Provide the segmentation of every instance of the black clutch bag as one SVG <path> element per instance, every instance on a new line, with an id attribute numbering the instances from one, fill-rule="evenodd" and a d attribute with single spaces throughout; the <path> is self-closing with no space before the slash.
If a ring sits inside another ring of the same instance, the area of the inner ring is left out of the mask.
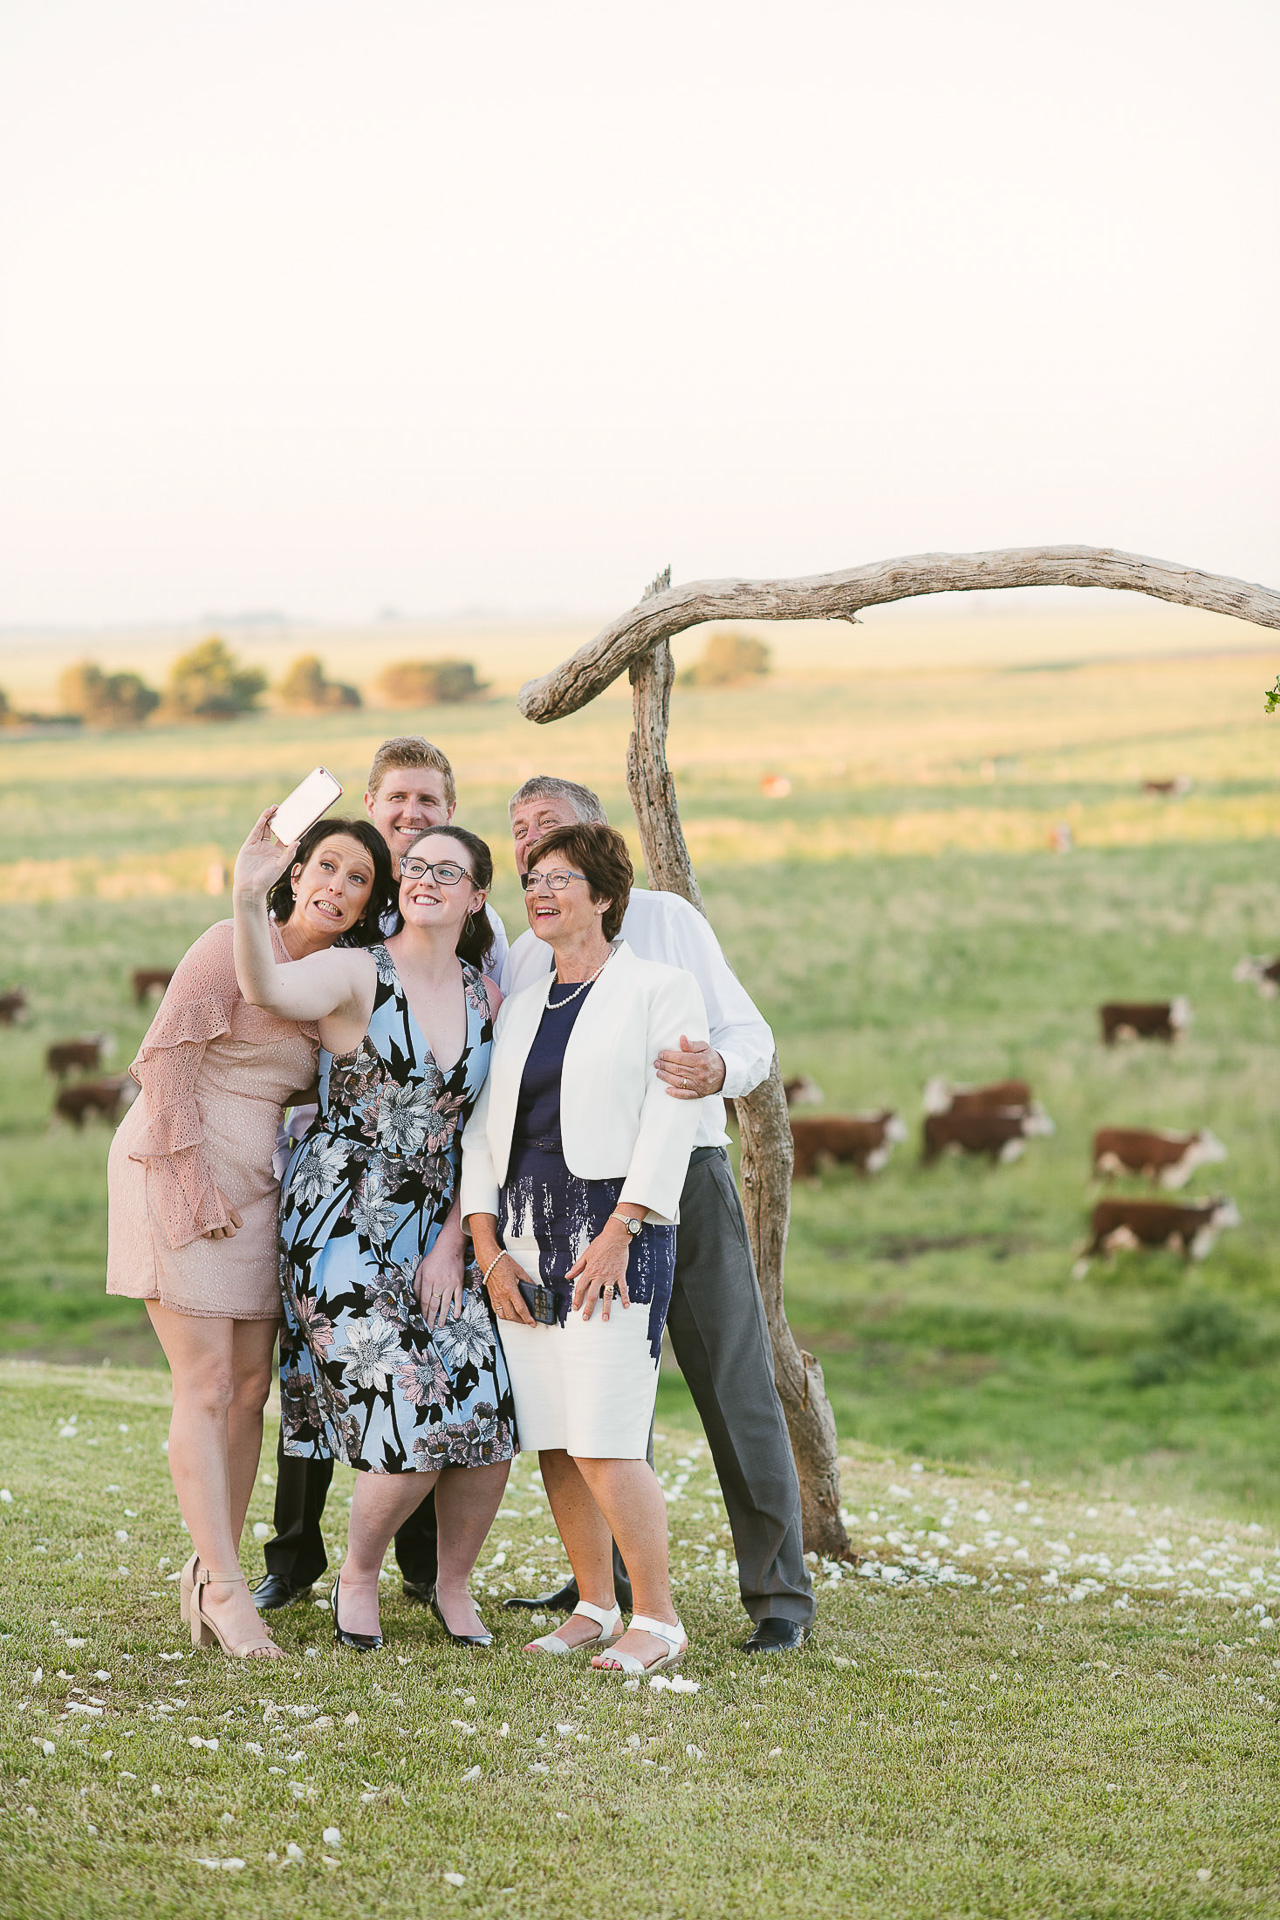
<path id="1" fill-rule="evenodd" d="M 520 1279 L 517 1283 L 519 1293 L 530 1311 L 536 1323 L 549 1326 L 559 1325 L 559 1318 L 554 1291 L 538 1282 Z"/>

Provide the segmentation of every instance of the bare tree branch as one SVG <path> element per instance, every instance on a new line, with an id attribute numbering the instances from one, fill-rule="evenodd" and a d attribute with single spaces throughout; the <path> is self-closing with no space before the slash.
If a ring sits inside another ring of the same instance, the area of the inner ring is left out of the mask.
<path id="1" fill-rule="evenodd" d="M 853 619 L 861 608 L 929 594 L 1036 586 L 1098 587 L 1136 592 L 1244 620 L 1263 627 L 1280 628 L 1280 593 L 1259 585 L 1113 549 L 1063 545 L 968 554 L 927 554 L 885 561 L 839 573 L 773 581 L 726 580 L 694 583 L 657 589 L 552 672 L 523 686 L 518 701 L 524 717 L 543 724 L 583 707 L 651 648 L 692 626 L 715 620 Z"/>

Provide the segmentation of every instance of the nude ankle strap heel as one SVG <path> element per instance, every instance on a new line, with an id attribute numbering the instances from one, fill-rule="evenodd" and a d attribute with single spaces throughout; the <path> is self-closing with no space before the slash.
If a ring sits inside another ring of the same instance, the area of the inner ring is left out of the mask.
<path id="1" fill-rule="evenodd" d="M 267 1629 L 261 1628 L 258 1634 L 235 1644 L 230 1643 L 216 1622 L 203 1611 L 203 1592 L 209 1584 L 248 1585 L 242 1571 L 232 1576 L 215 1576 L 207 1569 L 201 1568 L 194 1578 L 190 1609 L 190 1622 L 193 1648 L 217 1645 L 227 1657 L 242 1659 L 260 1655 L 279 1658 L 284 1653 Z"/>

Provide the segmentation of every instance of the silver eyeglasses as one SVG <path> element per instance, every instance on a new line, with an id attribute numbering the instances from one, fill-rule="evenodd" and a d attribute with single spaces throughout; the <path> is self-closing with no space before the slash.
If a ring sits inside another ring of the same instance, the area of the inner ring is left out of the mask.
<path id="1" fill-rule="evenodd" d="M 400 870 L 401 880 L 417 881 L 426 877 L 445 887 L 455 887 L 462 879 L 471 877 L 465 868 L 453 861 L 429 863 L 419 858 L 409 857 L 401 861 Z"/>
<path id="2" fill-rule="evenodd" d="M 585 880 L 586 876 L 572 870 L 558 870 L 550 873 L 533 872 L 521 876 L 522 890 L 527 891 L 540 885 L 544 885 L 552 891 L 562 891 L 574 880 Z"/>

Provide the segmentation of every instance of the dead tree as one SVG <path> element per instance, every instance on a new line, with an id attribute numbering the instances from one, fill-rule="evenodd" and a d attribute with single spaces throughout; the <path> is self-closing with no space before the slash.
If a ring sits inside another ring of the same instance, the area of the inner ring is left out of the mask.
<path id="1" fill-rule="evenodd" d="M 701 897 L 686 846 L 665 749 L 673 671 L 669 641 L 691 626 L 723 620 L 855 619 L 864 607 L 932 593 L 1037 586 L 1103 587 L 1126 590 L 1280 629 L 1280 593 L 1253 584 L 1110 549 L 1071 546 L 1006 550 L 964 555 L 930 554 L 892 560 L 832 574 L 776 581 L 722 580 L 671 587 L 669 568 L 653 582 L 640 603 L 550 673 L 523 686 L 518 700 L 523 716 L 540 724 L 559 719 L 586 705 L 626 670 L 633 688 L 634 726 L 628 753 L 628 781 L 651 887 L 678 893 L 702 910 Z M 839 1557 L 851 1553 L 840 1512 L 836 1426 L 817 1359 L 797 1348 L 784 1311 L 785 1250 L 790 1208 L 792 1142 L 777 1057 L 767 1081 L 736 1105 L 741 1127 L 744 1206 L 774 1352 L 775 1373 L 797 1463 L 803 1500 L 805 1548 Z"/>

